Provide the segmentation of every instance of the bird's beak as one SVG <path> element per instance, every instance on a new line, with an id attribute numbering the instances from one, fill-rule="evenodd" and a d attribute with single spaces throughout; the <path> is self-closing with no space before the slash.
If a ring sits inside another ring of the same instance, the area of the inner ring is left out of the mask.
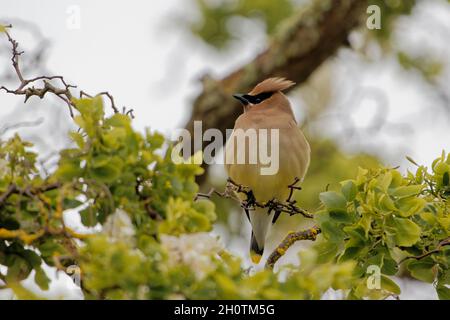
<path id="1" fill-rule="evenodd" d="M 243 94 L 234 94 L 233 97 L 238 100 L 245 106 L 249 104 L 249 103 L 250 102 L 245 99 Z"/>

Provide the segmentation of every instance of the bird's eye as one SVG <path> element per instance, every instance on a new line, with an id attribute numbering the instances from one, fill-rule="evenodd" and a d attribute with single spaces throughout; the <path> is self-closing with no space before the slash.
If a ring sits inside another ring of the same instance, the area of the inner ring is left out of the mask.
<path id="1" fill-rule="evenodd" d="M 255 96 L 249 95 L 244 95 L 244 98 L 249 102 L 253 104 L 258 104 L 271 97 L 273 93 L 274 92 L 264 92 L 266 93 L 262 93 Z"/>

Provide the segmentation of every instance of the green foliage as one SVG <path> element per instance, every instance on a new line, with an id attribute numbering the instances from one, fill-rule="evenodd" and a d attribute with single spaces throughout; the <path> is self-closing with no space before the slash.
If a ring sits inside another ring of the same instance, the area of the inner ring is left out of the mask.
<path id="1" fill-rule="evenodd" d="M 147 131 L 143 135 L 132 128 L 131 119 L 123 114 L 105 115 L 101 97 L 74 100 L 78 113 L 74 119 L 80 130 L 69 133 L 74 143 L 72 147 L 61 151 L 57 170 L 41 178 L 36 165 L 37 155 L 31 151 L 32 145 L 16 136 L 0 143 L 0 264 L 8 268 L 0 278 L 18 297 L 37 298 L 19 284 L 34 271 L 34 280 L 44 290 L 48 289 L 49 279 L 41 267 L 43 262 L 63 270 L 69 265 L 76 264 L 81 268 L 82 288 L 87 299 L 165 299 L 178 298 L 201 299 L 319 299 L 329 288 L 340 289 L 352 299 L 372 298 L 377 299 L 401 292 L 391 277 L 397 275 L 403 263 L 411 276 L 421 281 L 433 283 L 441 300 L 449 297 L 449 219 L 447 201 L 450 191 L 450 156 L 443 155 L 434 162 L 430 173 L 423 165 L 405 175 L 394 169 L 384 168 L 374 164 L 372 169 L 359 168 L 355 178 L 344 180 L 327 191 L 310 196 L 320 200 L 321 206 L 313 218 L 323 231 L 316 245 L 300 251 L 300 266 L 283 266 L 280 271 L 264 270 L 248 274 L 243 268 L 240 260 L 233 256 L 209 233 L 216 218 L 215 205 L 209 200 L 194 201 L 198 188 L 194 178 L 203 171 L 198 165 L 174 164 L 170 158 L 171 148 L 161 135 Z M 76 233 L 65 225 L 63 211 L 77 209 L 85 226 L 103 225 L 102 232 L 89 235 Z M 381 269 L 380 289 L 373 289 L 366 286 L 370 276 L 367 270 L 372 265 Z M 334 171 L 354 165 L 353 160 L 347 160 L 332 152 L 329 160 L 336 164 Z"/>
<path id="2" fill-rule="evenodd" d="M 247 276 L 243 271 L 239 260 L 233 257 L 228 253 L 215 247 L 203 246 L 203 250 L 198 247 L 186 245 L 186 243 L 201 242 L 206 243 L 216 241 L 207 234 L 191 234 L 180 238 L 174 237 L 170 240 L 176 244 L 168 247 L 164 241 L 160 244 L 153 239 L 146 239 L 145 251 L 140 251 L 128 243 L 120 242 L 113 242 L 102 236 L 90 239 L 82 250 L 84 258 L 81 265 L 85 274 L 85 286 L 89 288 L 89 297 L 118 299 L 172 299 L 176 298 L 199 299 L 318 299 L 330 287 L 345 288 L 349 285 L 352 278 L 353 263 L 349 262 L 338 265 L 327 264 L 316 266 L 316 256 L 310 252 L 304 253 L 303 262 L 301 269 L 289 268 L 285 281 L 279 281 L 277 274 L 267 270 Z M 166 252 L 169 247 L 172 252 Z M 189 255 L 195 255 L 193 260 Z"/>
<path id="3" fill-rule="evenodd" d="M 383 41 L 388 40 L 392 32 L 393 24 L 399 15 L 409 15 L 416 4 L 416 0 L 407 0 L 403 1 L 395 0 L 368 0 L 369 5 L 376 5 L 380 8 L 381 27 L 380 29 L 371 30 L 379 40 Z"/>
<path id="4" fill-rule="evenodd" d="M 43 289 L 48 288 L 48 279 L 41 267 L 42 262 L 62 268 L 74 261 L 76 244 L 75 239 L 86 239 L 86 235 L 78 234 L 64 225 L 63 210 L 79 208 L 82 223 L 87 226 L 105 223 L 108 217 L 119 208 L 129 213 L 139 237 L 155 237 L 158 231 L 171 234 L 190 232 L 209 231 L 215 218 L 214 207 L 209 201 L 193 202 L 198 189 L 194 177 L 203 172 L 200 167 L 187 164 L 176 165 L 170 161 L 170 150 L 164 144 L 164 137 L 148 131 L 143 135 L 133 130 L 129 116 L 118 114 L 105 118 L 102 99 L 98 98 L 75 100 L 79 114 L 73 119 L 80 129 L 70 134 L 75 146 L 61 151 L 57 171 L 42 179 L 36 167 L 37 155 L 30 150 L 31 144 L 23 141 L 17 135 L 6 141 L 0 141 L 0 200 L 0 263 L 8 267 L 7 280 L 12 283 L 26 278 L 34 269 L 36 283 Z M 40 254 L 28 249 L 29 244 L 39 250 Z"/>
<path id="5" fill-rule="evenodd" d="M 433 163 L 431 174 L 421 165 L 415 174 L 410 172 L 404 177 L 396 169 L 384 169 L 368 170 L 360 168 L 356 179 L 344 181 L 340 191 L 324 192 L 319 196 L 325 208 L 315 214 L 325 239 L 315 247 L 319 252 L 323 252 L 323 261 L 334 261 L 338 263 L 345 261 L 357 261 L 355 275 L 359 276 L 360 285 L 356 284 L 349 295 L 354 298 L 361 298 L 365 297 L 376 298 L 389 294 L 397 294 L 398 289 L 388 277 L 397 274 L 401 264 L 404 260 L 413 278 L 431 283 L 435 281 L 437 290 L 445 291 L 449 273 L 449 250 L 445 247 L 448 243 L 450 232 L 450 219 L 448 212 L 447 199 L 449 195 L 448 176 L 450 169 L 450 158 L 443 155 Z M 370 265 L 378 266 L 381 270 L 383 277 L 381 282 L 383 291 L 383 280 L 390 283 L 383 292 L 367 290 L 366 282 L 367 280 L 366 271 Z M 400 260 L 406 256 L 414 256 L 414 259 Z"/>

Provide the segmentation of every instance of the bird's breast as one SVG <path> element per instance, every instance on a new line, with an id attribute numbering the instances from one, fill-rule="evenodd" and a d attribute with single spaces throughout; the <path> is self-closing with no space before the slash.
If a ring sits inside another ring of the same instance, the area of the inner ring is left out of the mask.
<path id="1" fill-rule="evenodd" d="M 293 182 L 296 177 L 303 179 L 309 165 L 310 155 L 310 147 L 305 137 L 293 120 L 282 125 L 276 125 L 278 121 L 272 121 L 273 125 L 269 126 L 262 121 L 255 120 L 237 124 L 227 143 L 225 150 L 225 166 L 228 174 L 235 182 L 250 188 L 258 201 L 266 201 L 276 198 L 280 200 L 285 200 L 289 192 L 288 186 Z"/>

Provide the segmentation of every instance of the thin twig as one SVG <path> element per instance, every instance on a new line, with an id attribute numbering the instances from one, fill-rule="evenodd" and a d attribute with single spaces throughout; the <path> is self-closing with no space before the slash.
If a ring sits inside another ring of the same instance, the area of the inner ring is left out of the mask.
<path id="1" fill-rule="evenodd" d="M 77 87 L 68 83 L 63 76 L 56 75 L 50 76 L 43 75 L 28 79 L 26 79 L 20 67 L 19 57 L 25 52 L 18 50 L 19 46 L 18 42 L 12 38 L 7 30 L 3 30 L 7 38 L 11 45 L 12 58 L 11 59 L 13 68 L 20 83 L 16 89 L 11 89 L 4 86 L 0 86 L 0 90 L 3 90 L 8 93 L 16 95 L 21 95 L 25 96 L 24 102 L 27 102 L 29 98 L 35 96 L 43 99 L 47 93 L 51 93 L 63 101 L 68 106 L 71 118 L 75 117 L 73 110 L 77 108 L 71 90 Z M 116 107 L 113 96 L 109 93 L 105 91 L 98 94 L 96 96 L 104 95 L 109 99 L 111 107 L 114 113 L 120 113 L 119 109 Z M 124 107 L 123 113 L 134 119 L 133 109 L 127 110 Z M 50 82 L 58 79 L 63 88 L 55 86 Z M 93 97 L 80 90 L 80 97 L 84 96 Z M 36 87 L 32 84 L 41 84 L 41 87 Z M 11 28 L 13 25 L 9 25 L 5 28 Z"/>
<path id="2" fill-rule="evenodd" d="M 276 262 L 283 256 L 284 256 L 287 251 L 296 241 L 303 240 L 308 240 L 315 241 L 317 236 L 321 231 L 317 225 L 309 229 L 297 232 L 292 232 L 287 235 L 284 239 L 271 254 L 266 261 L 265 268 L 269 269 L 273 269 Z"/>
<path id="3" fill-rule="evenodd" d="M 29 188 L 31 187 L 24 188 L 20 188 L 15 184 L 10 184 L 8 187 L 7 191 L 0 195 L 0 206 L 2 206 L 11 195 L 15 194 L 19 194 L 23 195 L 24 194 L 31 197 L 36 194 L 45 192 L 53 190 L 58 188 L 62 185 L 60 183 L 56 182 L 57 183 L 53 183 L 35 188 Z"/>
<path id="4" fill-rule="evenodd" d="M 208 193 L 198 193 L 194 199 L 195 200 L 201 197 L 210 198 L 214 194 L 226 198 L 230 198 L 238 202 L 244 210 L 255 210 L 256 207 L 261 208 L 267 208 L 269 213 L 271 211 L 288 213 L 290 216 L 299 214 L 307 218 L 313 218 L 312 214 L 296 205 L 296 201 L 292 199 L 294 190 L 301 190 L 301 188 L 295 185 L 301 180 L 296 177 L 294 183 L 286 187 L 290 188 L 290 192 L 286 202 L 282 202 L 275 198 L 265 202 L 258 202 L 250 188 L 237 183 L 230 178 L 228 178 L 224 192 L 219 192 L 212 188 Z M 246 199 L 242 200 L 234 196 L 234 194 L 242 194 L 246 196 Z"/>
<path id="5" fill-rule="evenodd" d="M 270 201 L 263 203 L 257 201 L 251 189 L 237 183 L 230 178 L 228 180 L 224 192 L 218 192 L 213 188 L 207 193 L 198 193 L 194 199 L 195 201 L 202 197 L 210 199 L 213 194 L 226 198 L 230 198 L 236 200 L 247 213 L 249 209 L 253 211 L 256 207 L 268 209 L 268 214 L 271 212 L 284 212 L 291 215 L 300 214 L 308 218 L 313 218 L 313 215 L 296 205 L 296 201 L 292 199 L 295 190 L 302 190 L 297 184 L 301 181 L 296 177 L 293 183 L 287 186 L 290 190 L 286 203 L 281 202 L 276 199 L 271 199 Z M 285 238 L 270 255 L 266 263 L 265 267 L 272 270 L 276 262 L 285 254 L 289 247 L 297 241 L 302 240 L 315 240 L 317 236 L 321 231 L 317 225 L 307 230 L 289 233 Z M 234 196 L 236 194 L 244 194 L 246 199 L 242 200 Z"/>
<path id="6" fill-rule="evenodd" d="M 442 247 L 450 245 L 450 237 L 449 237 L 445 239 L 441 241 L 440 241 L 436 248 L 430 251 L 424 253 L 420 255 L 414 256 L 408 256 L 402 259 L 399 263 L 400 264 L 401 264 L 407 260 L 411 259 L 420 260 L 429 256 L 435 253 L 437 253 L 441 252 Z"/>

